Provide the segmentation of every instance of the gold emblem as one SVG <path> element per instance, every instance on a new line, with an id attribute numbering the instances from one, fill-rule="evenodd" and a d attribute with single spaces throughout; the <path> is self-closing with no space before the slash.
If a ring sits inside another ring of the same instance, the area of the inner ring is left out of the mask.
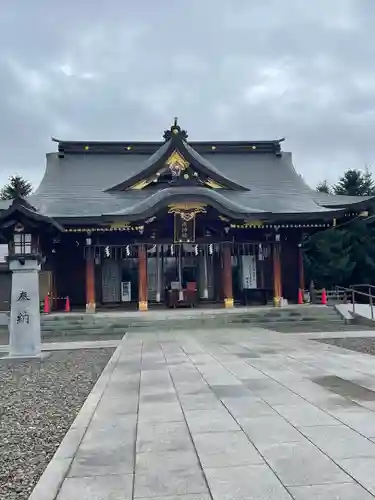
<path id="1" fill-rule="evenodd" d="M 172 204 L 167 207 L 169 208 L 168 213 L 171 214 L 180 215 L 181 219 L 187 222 L 191 221 L 195 218 L 197 214 L 202 213 L 207 213 L 206 205 L 197 203 L 192 203 L 186 202 L 188 203 L 182 203 Z"/>

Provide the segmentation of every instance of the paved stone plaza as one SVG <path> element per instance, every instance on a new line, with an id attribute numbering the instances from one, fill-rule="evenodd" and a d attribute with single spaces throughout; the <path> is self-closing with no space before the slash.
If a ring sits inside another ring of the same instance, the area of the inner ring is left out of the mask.
<path id="1" fill-rule="evenodd" d="M 210 331 L 181 332 L 175 335 L 168 333 L 148 333 L 128 334 L 120 344 L 115 367 L 77 452 L 66 453 L 64 459 L 71 463 L 57 500 L 125 500 L 129 499 L 180 500 L 235 500 L 240 499 L 263 500 L 362 500 L 374 498 L 375 492 L 375 377 L 375 358 L 315 341 L 305 334 L 281 334 L 259 328 Z"/>

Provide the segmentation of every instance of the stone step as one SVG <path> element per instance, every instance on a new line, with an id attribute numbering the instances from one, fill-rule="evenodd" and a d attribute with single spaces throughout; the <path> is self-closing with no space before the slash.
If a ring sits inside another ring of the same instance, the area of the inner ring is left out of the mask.
<path id="1" fill-rule="evenodd" d="M 136 325 L 138 324 L 154 326 L 160 324 L 195 323 L 193 322 L 204 323 L 231 324 L 237 323 L 256 322 L 288 321 L 292 322 L 305 321 L 317 321 L 328 320 L 326 321 L 343 320 L 337 315 L 333 315 L 329 317 L 303 316 L 285 317 L 287 316 L 275 317 L 267 316 L 261 317 L 253 316 L 234 317 L 224 317 L 220 318 L 216 317 L 209 317 L 166 320 L 152 321 L 135 320 L 125 318 L 122 320 L 106 320 L 100 321 L 98 320 L 94 322 L 81 320 L 77 321 L 72 320 L 68 320 L 56 322 L 43 322 L 42 327 L 49 329 L 72 326 L 75 327 L 83 327 L 88 326 L 92 327 L 121 326 Z"/>
<path id="2" fill-rule="evenodd" d="M 153 321 L 176 320 L 181 321 L 202 318 L 233 318 L 238 317 L 254 318 L 270 317 L 268 318 L 293 317 L 297 318 L 302 317 L 317 317 L 321 318 L 334 317 L 339 314 L 331 307 L 323 308 L 312 307 L 297 309 L 298 308 L 265 309 L 260 309 L 252 311 L 245 311 L 227 312 L 223 310 L 219 310 L 216 312 L 202 312 L 198 310 L 194 310 L 191 312 L 184 310 L 180 316 L 176 311 L 167 311 L 162 315 L 149 310 L 149 313 L 140 315 L 138 314 L 112 314 L 62 314 L 42 315 L 41 321 L 43 323 L 66 321 L 72 321 L 85 324 L 90 323 L 113 321 L 139 321 L 146 322 Z"/>
<path id="3" fill-rule="evenodd" d="M 333 307 L 301 306 L 283 308 L 256 308 L 248 310 L 211 310 L 151 311 L 147 314 L 131 313 L 124 313 L 72 314 L 46 315 L 41 317 L 42 332 L 47 335 L 62 334 L 73 335 L 84 332 L 85 334 L 122 333 L 126 331 L 174 330 L 212 328 L 241 328 L 247 325 L 268 327 L 272 323 L 287 325 L 326 323 L 336 323 L 338 328 L 343 322 L 341 317 Z"/>
<path id="4" fill-rule="evenodd" d="M 119 326 L 126 327 L 140 325 L 148 325 L 152 327 L 170 324 L 206 324 L 226 325 L 240 323 L 238 324 L 258 322 L 271 322 L 276 321 L 283 322 L 287 321 L 294 322 L 303 321 L 301 322 L 312 321 L 343 321 L 338 314 L 329 317 L 303 316 L 282 316 L 278 317 L 272 316 L 267 316 L 261 317 L 257 316 L 225 317 L 215 317 L 190 318 L 167 320 L 151 321 L 137 320 L 125 318 L 122 320 L 106 320 L 100 321 L 68 320 L 56 322 L 42 322 L 42 329 L 71 328 L 84 328 L 88 327 L 95 328 L 106 328 Z"/>
<path id="5" fill-rule="evenodd" d="M 192 318 L 185 320 L 162 320 L 153 322 L 149 321 L 124 320 L 122 321 L 98 321 L 94 322 L 76 321 L 62 321 L 54 323 L 42 323 L 42 328 L 49 329 L 75 327 L 73 328 L 86 327 L 99 328 L 117 326 L 149 325 L 154 327 L 157 325 L 187 323 L 191 324 L 195 323 L 208 324 L 225 324 L 223 325 L 241 323 L 262 322 L 285 321 L 295 322 L 302 321 L 320 321 L 324 320 L 328 321 L 343 320 L 338 316 L 320 318 L 312 316 L 296 317 L 281 317 L 277 318 L 273 317 L 256 317 L 246 316 L 248 317 L 226 318 Z"/>
<path id="6" fill-rule="evenodd" d="M 261 323 L 257 322 L 245 324 L 238 323 L 229 325 L 222 324 L 220 325 L 206 325 L 200 324 L 188 325 L 185 323 L 161 325 L 131 325 L 126 328 L 122 327 L 102 328 L 93 328 L 89 327 L 76 329 L 68 329 L 42 330 L 43 338 L 51 338 L 65 336 L 70 337 L 86 335 L 115 335 L 124 334 L 130 332 L 150 332 L 160 330 L 164 332 L 171 331 L 175 332 L 181 330 L 200 330 L 206 328 L 212 328 L 217 330 L 221 330 L 229 327 L 235 329 L 239 329 L 249 327 L 259 327 L 267 329 L 280 329 L 284 332 L 310 331 L 336 331 L 345 330 L 347 326 L 341 320 L 331 321 L 289 322 L 285 321 L 281 322 L 265 322 Z"/>
<path id="7" fill-rule="evenodd" d="M 158 330 L 199 329 L 206 327 L 214 329 L 227 328 L 240 328 L 246 325 L 251 326 L 262 326 L 267 327 L 272 324 L 300 325 L 305 324 L 331 324 L 336 323 L 339 327 L 343 322 L 340 318 L 336 318 L 329 321 L 325 320 L 324 321 L 314 318 L 305 318 L 298 320 L 291 321 L 284 318 L 280 319 L 276 322 L 272 319 L 263 318 L 258 320 L 244 319 L 242 321 L 224 322 L 220 322 L 213 320 L 192 320 L 188 322 L 184 321 L 178 322 L 174 321 L 150 323 L 136 323 L 138 322 L 113 324 L 109 323 L 80 325 L 68 324 L 61 323 L 57 325 L 45 325 L 41 328 L 43 333 L 65 332 L 70 335 L 73 332 L 89 332 L 93 333 L 110 332 Z"/>

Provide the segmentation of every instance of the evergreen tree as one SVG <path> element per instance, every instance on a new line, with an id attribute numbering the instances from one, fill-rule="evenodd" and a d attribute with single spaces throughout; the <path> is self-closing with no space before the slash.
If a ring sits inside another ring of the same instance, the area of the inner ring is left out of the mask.
<path id="1" fill-rule="evenodd" d="M 337 285 L 346 286 L 350 285 L 353 272 L 356 264 L 352 257 L 352 241 L 350 232 L 345 229 L 336 228 L 332 228 L 321 233 L 314 235 L 307 243 L 305 249 L 305 263 L 306 275 L 309 281 L 313 280 L 318 288 L 332 288 Z"/>
<path id="2" fill-rule="evenodd" d="M 9 178 L 9 183 L 2 188 L 0 192 L 0 199 L 5 200 L 11 200 L 18 197 L 25 197 L 29 195 L 32 190 L 32 186 L 30 182 L 29 182 L 19 175 L 14 175 Z"/>
<path id="3" fill-rule="evenodd" d="M 318 192 L 330 194 L 331 193 L 331 189 L 329 185 L 328 184 L 327 180 L 324 180 L 317 185 L 316 190 Z"/>
<path id="4" fill-rule="evenodd" d="M 335 194 L 339 195 L 362 196 L 371 195 L 375 194 L 375 187 L 371 172 L 366 168 L 365 174 L 359 170 L 351 169 L 347 170 L 337 183 L 333 188 Z"/>
<path id="5" fill-rule="evenodd" d="M 350 252 L 351 260 L 354 264 L 351 280 L 351 284 L 358 284 L 375 283 L 375 245 L 374 247 L 375 231 L 365 220 L 353 220 L 348 226 L 348 232 L 350 239 Z"/>

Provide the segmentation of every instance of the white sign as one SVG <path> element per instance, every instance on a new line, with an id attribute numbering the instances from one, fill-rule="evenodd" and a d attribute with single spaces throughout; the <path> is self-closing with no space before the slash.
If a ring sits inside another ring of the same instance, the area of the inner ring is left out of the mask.
<path id="1" fill-rule="evenodd" d="M 242 285 L 243 289 L 257 289 L 257 277 L 256 260 L 256 256 L 248 255 L 242 255 L 241 258 L 242 280 Z"/>
<path id="2" fill-rule="evenodd" d="M 121 301 L 124 302 L 130 302 L 131 300 L 131 282 L 121 282 Z"/>

